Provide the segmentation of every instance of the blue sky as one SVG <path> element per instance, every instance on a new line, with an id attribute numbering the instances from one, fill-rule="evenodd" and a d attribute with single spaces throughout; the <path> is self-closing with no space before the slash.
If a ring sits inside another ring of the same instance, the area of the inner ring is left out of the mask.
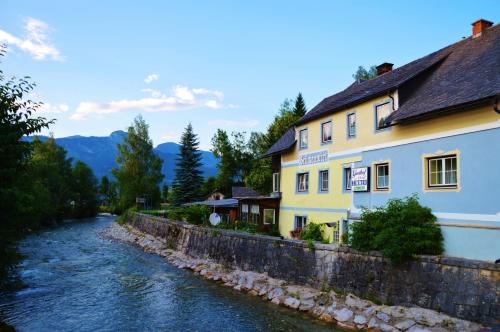
<path id="1" fill-rule="evenodd" d="M 210 140 L 217 128 L 250 132 L 265 130 L 285 98 L 293 98 L 301 90 L 309 109 L 323 99 L 352 83 L 352 75 L 358 65 L 369 66 L 391 61 L 397 67 L 470 35 L 472 22 L 482 17 L 498 23 L 500 12 L 500 1 L 210 1 L 21 1 L 3 0 L 0 12 L 0 42 L 7 43 L 10 50 L 2 65 L 7 74 L 19 76 L 29 75 L 38 84 L 33 99 L 45 102 L 43 115 L 58 121 L 50 130 L 56 137 L 83 135 L 105 136 L 115 130 L 126 128 L 137 114 L 142 114 L 150 126 L 150 132 L 155 144 L 167 141 L 177 141 L 187 123 L 191 121 L 204 149 L 210 148 Z"/>

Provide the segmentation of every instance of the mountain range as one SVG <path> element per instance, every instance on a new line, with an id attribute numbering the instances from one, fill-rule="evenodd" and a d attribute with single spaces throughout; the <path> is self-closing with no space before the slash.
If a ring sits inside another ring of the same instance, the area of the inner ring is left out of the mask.
<path id="1" fill-rule="evenodd" d="M 123 142 L 127 135 L 127 133 L 121 130 L 112 132 L 109 136 L 102 137 L 90 136 L 70 136 L 55 139 L 56 143 L 67 151 L 67 156 L 76 160 L 80 160 L 87 164 L 93 171 L 96 178 L 100 180 L 103 175 L 112 178 L 111 169 L 117 167 L 116 160 L 118 151 L 117 144 Z M 167 142 L 157 145 L 153 150 L 163 161 L 162 172 L 165 177 L 163 183 L 171 185 L 175 175 L 175 161 L 180 145 L 173 142 Z M 217 172 L 218 159 L 209 151 L 205 151 L 201 150 L 202 164 L 201 168 L 204 177 L 215 176 Z M 47 139 L 47 136 L 37 136 L 43 141 Z M 35 137 L 27 137 L 26 140 L 31 141 Z"/>

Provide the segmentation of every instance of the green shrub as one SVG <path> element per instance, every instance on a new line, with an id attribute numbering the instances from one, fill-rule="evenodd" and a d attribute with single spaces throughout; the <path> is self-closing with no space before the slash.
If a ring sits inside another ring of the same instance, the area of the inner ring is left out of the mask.
<path id="1" fill-rule="evenodd" d="M 191 206 L 184 207 L 183 210 L 183 216 L 186 221 L 192 224 L 199 225 L 208 223 L 208 221 L 210 213 L 210 209 L 208 206 L 204 205 L 189 205 Z"/>
<path id="2" fill-rule="evenodd" d="M 436 255 L 443 253 L 443 238 L 440 227 L 436 223 L 436 218 L 432 213 L 430 208 L 421 206 L 416 195 L 402 199 L 390 199 L 385 207 L 379 207 L 374 210 L 363 209 L 362 216 L 362 222 L 354 223 L 351 227 L 349 239 L 349 244 L 354 248 L 362 251 L 377 250 L 390 259 L 393 263 L 398 264 L 410 260 L 420 254 Z"/>
<path id="3" fill-rule="evenodd" d="M 268 230 L 267 235 L 278 237 L 280 237 L 281 236 L 278 225 L 276 224 L 272 224 L 269 228 L 269 232 Z"/>
<path id="4" fill-rule="evenodd" d="M 325 226 L 325 224 L 315 223 L 311 222 L 306 225 L 306 227 L 301 231 L 300 235 L 300 239 L 302 240 L 306 240 L 319 241 L 323 242 L 324 238 L 323 237 L 323 230 Z"/>

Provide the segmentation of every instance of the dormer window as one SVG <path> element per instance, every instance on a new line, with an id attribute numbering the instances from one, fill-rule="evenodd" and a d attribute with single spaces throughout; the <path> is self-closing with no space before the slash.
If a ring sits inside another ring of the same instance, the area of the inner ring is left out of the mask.
<path id="1" fill-rule="evenodd" d="M 308 145 L 308 132 L 307 128 L 306 128 L 299 131 L 299 149 L 307 149 Z"/>

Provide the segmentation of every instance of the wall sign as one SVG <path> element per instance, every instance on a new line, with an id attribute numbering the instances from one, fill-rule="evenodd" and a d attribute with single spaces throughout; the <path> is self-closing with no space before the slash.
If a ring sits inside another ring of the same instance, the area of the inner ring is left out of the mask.
<path id="1" fill-rule="evenodd" d="M 351 180 L 351 189 L 356 192 L 364 192 L 369 191 L 370 179 L 369 175 L 370 173 L 370 168 L 368 167 L 358 167 L 360 168 L 356 168 L 352 169 Z"/>
<path id="2" fill-rule="evenodd" d="M 328 160 L 328 151 L 326 150 L 321 150 L 323 151 L 319 151 L 311 153 L 301 155 L 299 159 L 299 163 L 301 166 L 305 165 L 309 165 L 327 162 Z"/>

